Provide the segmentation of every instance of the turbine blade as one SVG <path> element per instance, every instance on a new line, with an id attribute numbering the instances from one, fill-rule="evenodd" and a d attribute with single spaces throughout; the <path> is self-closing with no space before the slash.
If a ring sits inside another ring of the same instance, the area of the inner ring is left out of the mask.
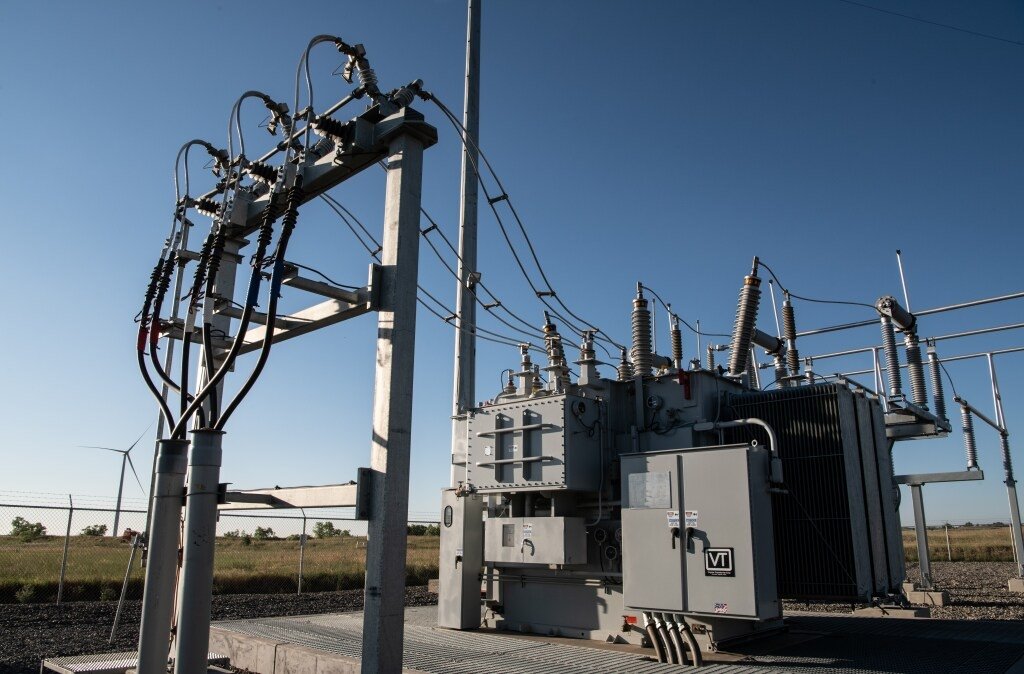
<path id="1" fill-rule="evenodd" d="M 132 450 L 151 428 L 154 422 L 151 423 L 136 440 L 126 451 L 127 454 Z"/>
<path id="2" fill-rule="evenodd" d="M 130 454 L 126 453 L 125 456 L 131 469 L 133 474 L 143 493 L 146 493 L 146 490 L 143 486 L 131 459 Z"/>
<path id="3" fill-rule="evenodd" d="M 99 449 L 116 452 L 122 453 L 125 451 L 123 450 L 108 447 L 96 446 L 77 446 L 83 448 L 88 448 Z"/>

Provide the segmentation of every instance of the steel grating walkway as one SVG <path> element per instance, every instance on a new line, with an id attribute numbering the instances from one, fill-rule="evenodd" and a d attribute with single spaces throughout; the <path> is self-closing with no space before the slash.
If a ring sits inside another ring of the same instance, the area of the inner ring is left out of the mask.
<path id="1" fill-rule="evenodd" d="M 885 672 L 914 674 L 949 671 L 984 674 L 1024 670 L 1024 624 L 1017 622 L 954 621 L 866 618 L 814 615 L 796 615 L 788 619 L 790 634 L 802 636 L 798 643 L 773 648 L 770 639 L 750 644 L 740 651 L 741 661 L 728 663 L 709 663 L 701 670 L 710 674 L 777 674 L 784 671 L 805 674 L 874 674 Z M 583 645 L 576 645 L 481 631 L 459 632 L 433 627 L 433 614 L 427 607 L 408 611 L 403 659 L 405 668 L 436 674 L 466 674 L 482 672 L 504 674 L 627 672 L 640 674 L 681 671 L 681 666 L 656 663 L 639 654 Z M 328 657 L 332 654 L 354 659 L 360 658 L 362 613 L 337 614 L 219 622 L 213 627 L 231 633 L 309 649 Z"/>

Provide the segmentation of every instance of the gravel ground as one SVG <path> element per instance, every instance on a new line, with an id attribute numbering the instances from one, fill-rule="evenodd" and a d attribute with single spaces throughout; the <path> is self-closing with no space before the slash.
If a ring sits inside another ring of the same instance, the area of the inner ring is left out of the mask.
<path id="1" fill-rule="evenodd" d="M 0 604 L 0 674 L 37 674 L 42 657 L 63 656 L 100 652 L 133 650 L 137 646 L 140 601 L 125 602 L 119 633 L 113 645 L 108 640 L 116 608 L 116 602 L 72 602 L 58 606 L 51 604 Z M 224 595 L 215 597 L 213 603 L 213 620 L 221 620 L 352 611 L 362 609 L 363 589 L 347 591 L 298 595 Z M 406 606 L 416 606 L 436 603 L 436 596 L 428 593 L 426 586 L 406 588 Z"/>
<path id="2" fill-rule="evenodd" d="M 112 602 L 72 602 L 59 607 L 51 604 L 0 604 L 0 674 L 36 674 L 41 657 L 132 649 L 136 646 L 140 601 L 126 602 L 118 637 L 113 646 L 107 643 L 116 605 Z M 1024 620 L 1024 595 L 1012 595 L 1007 591 L 1006 581 L 1014 574 L 1014 564 L 1002 562 L 933 562 L 933 573 L 936 583 L 951 594 L 952 606 L 931 609 L 933 618 L 952 619 Z M 213 619 L 219 620 L 350 611 L 362 608 L 362 589 L 341 592 L 294 595 L 223 595 L 214 598 Z M 836 612 L 850 612 L 851 604 L 785 602 L 785 609 Z M 424 587 L 407 588 L 406 604 L 410 606 L 427 605 L 437 601 Z M 908 564 L 907 573 L 909 579 L 917 579 L 917 564 Z"/>
<path id="3" fill-rule="evenodd" d="M 1024 595 L 1008 593 L 1007 580 L 1015 575 L 1015 564 L 1007 562 L 932 562 L 932 575 L 937 586 L 950 594 L 951 605 L 943 607 L 932 607 L 931 618 L 962 620 L 1024 620 Z M 797 602 L 785 601 L 784 610 L 815 611 L 845 613 L 865 605 L 840 604 L 824 602 Z M 919 581 L 918 564 L 907 563 L 907 580 Z"/>

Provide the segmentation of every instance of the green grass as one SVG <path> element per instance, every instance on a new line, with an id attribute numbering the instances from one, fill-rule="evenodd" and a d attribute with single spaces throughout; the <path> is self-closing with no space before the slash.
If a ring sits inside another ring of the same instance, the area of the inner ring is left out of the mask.
<path id="1" fill-rule="evenodd" d="M 296 540 L 253 541 L 247 546 L 242 539 L 218 538 L 215 560 L 214 593 L 243 593 L 296 592 L 298 579 L 299 544 Z M 63 548 L 63 538 L 49 536 L 27 543 L 9 536 L 0 536 L 0 603 L 19 601 L 55 601 Z M 119 594 L 130 552 L 130 545 L 111 538 L 73 536 L 70 543 L 64 594 L 66 600 L 89 600 L 115 597 Z M 303 592 L 362 588 L 365 567 L 366 539 L 362 536 L 307 540 L 304 561 Z M 424 584 L 438 573 L 439 537 L 409 536 L 407 552 L 407 585 Z M 137 557 L 130 574 L 128 597 L 140 598 L 144 572 Z"/>

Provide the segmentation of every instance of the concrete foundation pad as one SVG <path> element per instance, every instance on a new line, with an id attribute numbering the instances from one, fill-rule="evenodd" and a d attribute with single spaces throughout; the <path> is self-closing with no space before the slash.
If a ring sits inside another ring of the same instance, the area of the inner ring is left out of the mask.
<path id="1" fill-rule="evenodd" d="M 822 674 L 852 674 L 865 671 L 910 672 L 956 671 L 960 674 L 1021 674 L 1024 663 L 1024 631 L 1014 621 L 885 620 L 872 616 L 909 617 L 914 611 L 884 609 L 885 613 L 852 615 L 787 613 L 788 632 L 729 648 L 730 653 L 705 653 L 706 670 L 715 674 L 778 674 L 794 669 Z M 629 672 L 633 674 L 679 674 L 680 666 L 653 662 L 653 649 L 583 640 L 510 633 L 486 629 L 459 631 L 436 628 L 436 607 L 407 608 L 404 632 L 403 672 L 422 674 L 531 674 L 542 671 L 563 674 L 602 674 L 608 672 Z M 362 613 L 347 613 L 231 621 L 213 625 L 210 642 L 231 655 L 233 665 L 260 674 L 352 674 L 360 670 Z"/>
<path id="2" fill-rule="evenodd" d="M 950 601 L 948 593 L 944 591 L 929 591 L 921 590 L 906 593 L 907 598 L 910 603 L 928 606 L 935 606 L 939 607 L 948 605 Z"/>
<path id="3" fill-rule="evenodd" d="M 930 618 L 930 608 L 924 607 L 904 608 L 892 607 L 871 607 L 854 610 L 851 615 L 862 617 L 901 618 Z"/>
<path id="4" fill-rule="evenodd" d="M 1008 588 L 1010 592 L 1024 593 L 1024 579 L 1020 578 L 1013 578 L 1008 580 Z"/>

